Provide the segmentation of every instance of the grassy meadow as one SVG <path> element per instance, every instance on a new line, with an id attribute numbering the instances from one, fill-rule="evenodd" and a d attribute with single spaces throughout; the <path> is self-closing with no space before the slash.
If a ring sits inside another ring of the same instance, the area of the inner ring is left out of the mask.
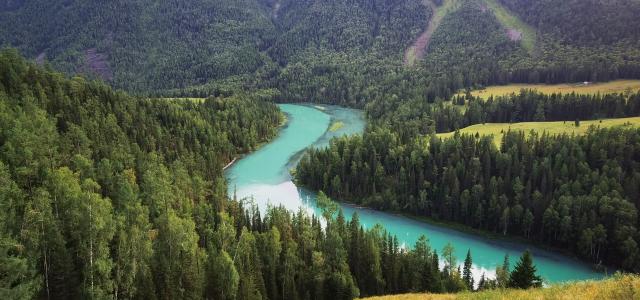
<path id="1" fill-rule="evenodd" d="M 473 293 L 445 294 L 409 294 L 364 298 L 368 300 L 422 300 L 429 299 L 440 300 L 459 299 L 463 300 L 486 299 L 521 299 L 525 300 L 532 299 L 579 299 L 583 300 L 618 299 L 640 299 L 640 276 L 636 275 L 617 275 L 612 278 L 600 281 L 584 281 L 576 283 L 553 285 L 546 288 L 523 290 L 503 289 Z"/>
<path id="2" fill-rule="evenodd" d="M 478 97 L 478 96 L 486 100 L 491 96 L 502 96 L 514 93 L 518 93 L 523 89 L 530 89 L 546 94 L 561 93 L 565 94 L 574 92 L 578 94 L 602 94 L 621 93 L 627 91 L 635 92 L 640 91 L 640 80 L 617 80 L 615 81 L 600 83 L 592 83 L 585 85 L 583 83 L 567 84 L 556 84 L 552 85 L 540 84 L 512 84 L 500 86 L 491 86 L 484 89 L 471 91 L 471 95 Z"/>
<path id="3" fill-rule="evenodd" d="M 539 133 L 545 132 L 556 135 L 565 133 L 578 135 L 586 133 L 588 129 L 592 126 L 603 128 L 617 126 L 636 127 L 640 127 L 640 117 L 632 117 L 628 118 L 608 119 L 581 121 L 579 127 L 576 127 L 574 121 L 539 122 L 505 123 L 490 123 L 473 125 L 459 130 L 460 133 L 469 133 L 473 134 L 477 133 L 481 135 L 493 135 L 496 143 L 499 144 L 505 132 L 510 131 L 522 131 L 528 134 L 532 131 Z M 438 137 L 444 138 L 451 137 L 456 132 L 445 133 L 437 134 Z"/>

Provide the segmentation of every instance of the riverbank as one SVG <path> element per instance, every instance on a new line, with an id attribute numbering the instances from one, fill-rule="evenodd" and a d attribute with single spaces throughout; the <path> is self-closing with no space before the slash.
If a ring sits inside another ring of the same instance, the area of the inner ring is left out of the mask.
<path id="1" fill-rule="evenodd" d="M 287 114 L 281 111 L 281 120 L 274 134 L 269 138 L 263 141 L 259 142 L 253 150 L 246 153 L 240 154 L 232 159 L 233 160 L 223 167 L 223 172 L 230 168 L 235 163 L 239 160 L 253 153 L 271 142 L 279 136 L 281 129 L 287 125 L 288 119 Z"/>
<path id="2" fill-rule="evenodd" d="M 454 222 L 448 221 L 437 220 L 429 217 L 413 215 L 405 212 L 378 210 L 367 206 L 359 205 L 343 201 L 336 201 L 343 206 L 355 208 L 361 210 L 369 210 L 378 212 L 391 214 L 395 216 L 410 219 L 422 223 L 452 230 L 465 234 L 503 244 L 503 246 L 507 245 L 516 246 L 530 246 L 531 248 L 557 254 L 589 266 L 593 271 L 600 272 L 607 274 L 612 274 L 616 272 L 616 268 L 609 266 L 597 265 L 582 259 L 569 250 L 555 247 L 546 244 L 542 244 L 522 237 L 509 234 L 505 235 L 481 229 L 474 228 L 466 225 Z M 386 224 L 380 224 L 384 226 Z M 426 235 L 428 239 L 430 237 Z"/>

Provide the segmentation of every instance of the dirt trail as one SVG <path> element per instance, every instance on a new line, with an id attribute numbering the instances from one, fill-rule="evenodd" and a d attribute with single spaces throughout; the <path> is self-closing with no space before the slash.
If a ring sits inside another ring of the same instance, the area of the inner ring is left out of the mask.
<path id="1" fill-rule="evenodd" d="M 430 0 L 424 0 L 424 3 L 430 7 L 432 12 L 432 16 L 425 31 L 421 34 L 411 46 L 405 51 L 404 60 L 404 66 L 413 66 L 416 60 L 420 59 L 424 56 L 429 45 L 430 40 L 433 34 L 439 25 L 442 18 L 437 12 L 439 8 Z"/>

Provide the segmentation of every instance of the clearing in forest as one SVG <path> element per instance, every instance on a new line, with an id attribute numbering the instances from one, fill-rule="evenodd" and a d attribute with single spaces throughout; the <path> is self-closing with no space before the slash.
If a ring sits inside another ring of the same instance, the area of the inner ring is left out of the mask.
<path id="1" fill-rule="evenodd" d="M 445 16 L 456 8 L 457 0 L 444 0 L 441 6 L 436 6 L 433 0 L 424 0 L 424 4 L 429 7 L 433 13 L 427 27 L 410 47 L 405 51 L 404 60 L 404 66 L 413 66 L 417 60 L 421 59 L 426 53 L 432 36 L 440 24 L 440 23 Z"/>
<path id="2" fill-rule="evenodd" d="M 559 93 L 564 94 L 572 93 L 581 94 L 607 94 L 628 92 L 636 92 L 640 91 L 640 80 L 618 80 L 602 83 L 591 83 L 559 84 L 550 85 L 542 84 L 513 84 L 498 86 L 490 86 L 484 89 L 470 91 L 474 97 L 480 97 L 485 100 L 493 96 L 493 97 L 508 95 L 513 93 L 517 94 L 523 89 L 535 90 L 542 93 L 547 94 Z M 460 92 L 456 95 L 464 95 L 464 92 Z"/>
<path id="3" fill-rule="evenodd" d="M 503 6 L 496 0 L 484 0 L 488 7 L 493 12 L 497 19 L 503 26 L 505 29 L 505 34 L 513 41 L 520 41 L 522 46 L 530 53 L 532 53 L 535 47 L 536 37 L 536 30 L 532 27 L 521 20 L 513 13 Z"/>
<path id="4" fill-rule="evenodd" d="M 482 136 L 489 135 L 493 135 L 495 143 L 499 145 L 504 134 L 509 131 L 521 131 L 528 135 L 532 131 L 542 134 L 544 132 L 554 135 L 565 134 L 574 134 L 578 135 L 585 134 L 591 126 L 602 128 L 616 127 L 619 126 L 627 128 L 636 128 L 640 127 L 640 117 L 632 117 L 628 118 L 622 118 L 595 120 L 590 120 L 580 121 L 577 127 L 574 121 L 535 122 L 510 123 L 490 123 L 473 125 L 459 130 L 460 133 L 475 134 L 477 133 Z M 437 134 L 438 137 L 445 138 L 453 136 L 455 132 Z"/>

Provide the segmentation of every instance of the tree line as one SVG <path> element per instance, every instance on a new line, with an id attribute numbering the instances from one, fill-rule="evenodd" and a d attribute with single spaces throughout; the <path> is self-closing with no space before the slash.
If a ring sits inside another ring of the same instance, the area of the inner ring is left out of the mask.
<path id="1" fill-rule="evenodd" d="M 470 92 L 455 95 L 448 101 L 439 99 L 434 102 L 428 102 L 415 100 L 401 101 L 393 96 L 389 101 L 379 100 L 367 104 L 366 110 L 371 122 L 377 126 L 390 128 L 399 135 L 403 142 L 409 141 L 417 136 L 435 133 L 451 132 L 474 124 L 559 121 L 594 120 L 606 118 L 615 118 L 632 117 L 640 115 L 640 93 L 627 92 L 616 94 L 552 94 L 548 95 L 532 90 L 523 90 L 517 93 L 495 97 L 491 96 L 487 100 L 472 96 Z"/>
<path id="2" fill-rule="evenodd" d="M 538 134 L 509 131 L 505 133 L 500 145 L 496 146 L 492 137 L 463 134 L 456 134 L 451 138 L 442 140 L 434 136 L 418 137 L 409 142 L 402 142 L 398 134 L 388 129 L 381 128 L 368 131 L 362 136 L 345 137 L 334 140 L 327 149 L 310 149 L 298 166 L 295 174 L 298 182 L 315 190 L 321 190 L 338 199 L 383 210 L 407 212 L 415 215 L 454 222 L 500 234 L 518 236 L 567 250 L 595 264 L 612 265 L 637 272 L 640 263 L 638 246 L 637 213 L 640 196 L 639 142 L 640 130 L 619 128 L 613 129 L 592 129 L 584 136 Z"/>

